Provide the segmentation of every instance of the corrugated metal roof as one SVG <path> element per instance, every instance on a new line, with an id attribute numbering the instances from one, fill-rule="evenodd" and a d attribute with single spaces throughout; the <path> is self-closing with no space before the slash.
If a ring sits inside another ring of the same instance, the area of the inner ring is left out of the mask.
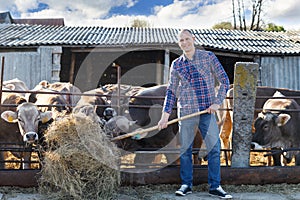
<path id="1" fill-rule="evenodd" d="M 144 28 L 122 27 L 86 27 L 82 26 L 78 27 L 63 26 L 30 25 L 22 24 L 0 24 L 0 46 L 5 47 L 35 46 L 46 45 L 79 46 L 89 46 L 118 47 L 161 46 L 173 46 L 177 45 L 177 33 L 178 29 L 168 28 Z M 287 33 L 281 32 L 268 32 L 246 31 L 232 30 L 210 29 L 192 29 L 191 31 L 196 35 L 196 44 L 203 47 L 235 52 L 241 52 L 253 54 L 279 54 L 283 55 L 300 54 L 300 44 L 294 41 Z"/>

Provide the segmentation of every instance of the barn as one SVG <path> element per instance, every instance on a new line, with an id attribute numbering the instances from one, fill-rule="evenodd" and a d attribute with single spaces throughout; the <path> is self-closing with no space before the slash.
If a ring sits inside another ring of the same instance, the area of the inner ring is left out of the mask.
<path id="1" fill-rule="evenodd" d="M 177 44 L 176 36 L 178 29 L 170 28 L 148 28 L 87 26 L 73 27 L 60 24 L 25 24 L 27 21 L 15 23 L 11 20 L 2 20 L 0 27 L 0 56 L 4 58 L 4 80 L 15 78 L 25 81 L 30 89 L 42 80 L 71 82 L 84 91 L 109 83 L 117 83 L 119 77 L 121 83 L 135 85 L 161 84 L 167 82 L 170 63 L 182 53 Z M 258 85 L 278 87 L 300 90 L 300 83 L 297 79 L 300 75 L 300 50 L 299 33 L 227 30 L 205 29 L 192 29 L 196 37 L 196 46 L 202 49 L 213 51 L 222 63 L 232 83 L 234 78 L 234 66 L 236 62 L 256 62 L 260 65 Z"/>

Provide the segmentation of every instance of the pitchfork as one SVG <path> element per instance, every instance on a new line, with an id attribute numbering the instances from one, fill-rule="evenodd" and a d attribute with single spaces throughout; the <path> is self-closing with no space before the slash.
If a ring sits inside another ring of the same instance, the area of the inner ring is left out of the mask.
<path id="1" fill-rule="evenodd" d="M 115 141 L 123 139 L 134 136 L 138 134 L 143 135 L 141 134 L 156 130 L 158 129 L 158 125 L 144 129 L 139 129 L 135 131 L 122 135 L 112 138 L 111 141 Z M 203 114 L 207 113 L 207 110 L 203 110 L 205 111 L 201 111 L 191 114 L 178 118 L 174 119 L 170 121 L 168 121 L 167 125 L 169 125 L 183 120 L 197 116 Z"/>

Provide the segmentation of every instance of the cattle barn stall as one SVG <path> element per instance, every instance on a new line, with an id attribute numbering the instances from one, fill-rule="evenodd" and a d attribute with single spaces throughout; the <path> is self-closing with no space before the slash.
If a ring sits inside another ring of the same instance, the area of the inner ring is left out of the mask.
<path id="1" fill-rule="evenodd" d="M 31 89 L 42 80 L 46 80 L 50 82 L 61 81 L 70 81 L 84 91 L 109 83 L 117 83 L 119 76 L 122 84 L 140 85 L 155 84 L 162 84 L 167 81 L 170 64 L 180 53 L 176 40 L 177 29 L 166 28 L 96 27 L 78 27 L 56 26 L 13 24 L 0 24 L 0 56 L 5 56 L 4 75 L 4 80 L 18 78 L 24 81 L 27 85 Z M 239 62 L 256 62 L 260 65 L 259 84 L 265 86 L 282 87 L 296 90 L 300 90 L 298 78 L 300 74 L 299 70 L 300 60 L 300 44 L 292 37 L 286 33 L 203 29 L 192 29 L 196 37 L 196 46 L 203 49 L 213 51 L 218 57 L 228 74 L 231 84 L 234 80 L 234 63 Z M 223 167 L 222 179 L 225 184 L 255 184 L 288 182 L 292 183 L 300 182 L 299 177 L 295 176 L 300 172 L 299 167 L 263 168 L 259 167 L 241 168 L 233 168 Z M 146 178 L 136 173 L 123 173 L 124 184 L 150 184 L 154 179 L 156 183 L 178 182 L 178 177 L 169 175 L 173 173 L 178 173 L 178 167 L 172 168 L 166 168 L 149 173 Z M 35 176 L 38 170 L 23 170 L 16 175 L 15 170 L 0 171 L 1 181 L 0 185 L 15 185 L 28 186 L 36 184 Z M 207 169 L 196 165 L 195 174 L 199 183 L 206 182 Z M 24 174 L 23 182 L 14 177 L 20 176 Z"/>

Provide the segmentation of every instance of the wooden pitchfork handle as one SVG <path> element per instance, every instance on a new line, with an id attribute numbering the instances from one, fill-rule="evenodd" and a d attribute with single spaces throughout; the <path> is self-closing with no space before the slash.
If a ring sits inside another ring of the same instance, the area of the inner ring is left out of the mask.
<path id="1" fill-rule="evenodd" d="M 158 125 L 151 127 L 142 130 L 138 130 L 122 135 L 112 138 L 111 141 L 115 141 L 127 138 L 138 134 L 142 134 L 148 132 L 153 131 L 158 129 Z M 197 116 L 203 114 L 207 113 L 207 110 L 203 110 L 205 111 L 201 111 L 191 114 L 178 118 L 172 120 L 167 122 L 167 125 L 169 125 L 183 120 Z"/>

